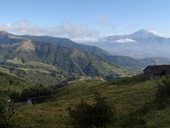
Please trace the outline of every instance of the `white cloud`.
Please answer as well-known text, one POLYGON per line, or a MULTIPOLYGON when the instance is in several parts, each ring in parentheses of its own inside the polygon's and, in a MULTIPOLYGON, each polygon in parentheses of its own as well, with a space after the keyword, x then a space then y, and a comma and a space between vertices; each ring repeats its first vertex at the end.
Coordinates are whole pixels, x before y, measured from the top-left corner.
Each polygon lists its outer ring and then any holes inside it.
POLYGON ((65 37, 69 38, 73 40, 75 39, 76 41, 81 40, 85 40, 96 39, 101 37, 101 33, 98 31, 90 29, 87 26, 83 25, 76 25, 69 22, 66 22, 58 26, 48 27, 42 27, 35 25, 34 25, 27 21, 20 21, 15 23, 9 24, 0 24, 0 30, 11 32, 15 34, 19 34, 40 35, 46 35, 60 37, 65 37))
POLYGON ((136 41, 132 39, 128 38, 124 38, 126 39, 122 39, 116 40, 117 43, 121 43, 125 44, 130 43, 136 43, 136 41))
POLYGON ((159 36, 163 35, 159 33, 155 28, 151 27, 147 27, 146 29, 147 31, 159 36))
POLYGON ((163 33, 159 31, 158 32, 155 28, 151 27, 147 27, 146 30, 158 36, 165 37, 169 38, 169 34, 167 33, 163 33))
POLYGON ((148 32, 150 32, 154 34, 159 36, 163 36, 163 35, 152 29, 153 30, 148 30, 148 32))

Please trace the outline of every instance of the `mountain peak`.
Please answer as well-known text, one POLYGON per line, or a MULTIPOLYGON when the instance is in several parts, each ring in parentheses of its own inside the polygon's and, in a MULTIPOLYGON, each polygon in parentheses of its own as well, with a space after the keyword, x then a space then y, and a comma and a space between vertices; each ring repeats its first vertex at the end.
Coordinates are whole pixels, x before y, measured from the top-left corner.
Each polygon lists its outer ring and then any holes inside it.
POLYGON ((149 31, 145 29, 141 29, 135 32, 145 33, 149 33, 149 31))
POLYGON ((139 37, 147 37, 150 36, 148 37, 153 36, 158 36, 156 34, 151 31, 145 30, 146 29, 142 29, 140 30, 135 32, 131 34, 132 36, 139 37))

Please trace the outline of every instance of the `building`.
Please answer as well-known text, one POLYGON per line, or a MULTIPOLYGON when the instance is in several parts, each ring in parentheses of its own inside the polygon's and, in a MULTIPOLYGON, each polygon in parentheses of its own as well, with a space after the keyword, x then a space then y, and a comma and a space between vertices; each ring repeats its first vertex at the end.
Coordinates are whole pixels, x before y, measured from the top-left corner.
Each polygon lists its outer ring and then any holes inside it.
POLYGON ((170 65, 151 65, 147 67, 143 70, 144 72, 144 78, 147 79, 152 79, 158 76, 161 76, 165 75, 170 74, 170 65))

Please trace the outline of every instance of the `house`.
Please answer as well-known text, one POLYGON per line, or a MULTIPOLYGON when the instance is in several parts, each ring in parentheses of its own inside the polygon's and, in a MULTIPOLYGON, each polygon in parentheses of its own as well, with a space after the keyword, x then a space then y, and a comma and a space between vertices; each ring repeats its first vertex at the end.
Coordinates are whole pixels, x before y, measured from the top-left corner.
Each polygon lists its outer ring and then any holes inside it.
POLYGON ((147 67, 143 70, 144 72, 144 78, 147 79, 152 79, 158 76, 161 76, 165 75, 170 74, 170 65, 151 65, 147 67))

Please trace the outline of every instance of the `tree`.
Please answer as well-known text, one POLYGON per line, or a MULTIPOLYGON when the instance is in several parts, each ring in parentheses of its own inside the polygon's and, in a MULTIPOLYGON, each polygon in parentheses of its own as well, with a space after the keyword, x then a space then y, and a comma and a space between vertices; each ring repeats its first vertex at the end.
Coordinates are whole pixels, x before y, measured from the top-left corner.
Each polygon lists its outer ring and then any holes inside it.
POLYGON ((164 77, 161 81, 157 83, 158 85, 156 95, 155 101, 154 101, 157 105, 158 110, 159 109, 162 109, 170 105, 170 80, 168 76, 166 77, 164 77))
POLYGON ((38 86, 34 86, 29 88, 24 89, 21 93, 21 99, 24 101, 31 97, 45 96, 54 94, 54 90, 50 87, 40 86, 42 85, 38 86))
POLYGON ((95 97, 96 103, 94 104, 93 111, 93 121, 94 125, 98 128, 104 128, 108 126, 106 125, 112 125, 114 118, 114 114, 112 106, 108 103, 106 97, 101 97, 101 95, 97 93, 95 97))
POLYGON ((69 112, 71 124, 74 128, 87 128, 91 126, 92 124, 92 115, 91 117, 92 110, 92 106, 88 104, 86 103, 88 102, 81 101, 80 104, 76 105, 75 108, 76 109, 70 109, 69 107, 69 112))
POLYGON ((0 100, 0 128, 16 128, 19 126, 16 126, 15 121, 15 117, 17 114, 17 112, 14 106, 7 98, 1 97, 0 100))
POLYGON ((113 126, 114 118, 114 114, 113 107, 107 102, 106 98, 102 97, 101 96, 100 94, 96 94, 95 97, 95 104, 91 105, 90 105, 86 102, 85 101, 81 101, 78 105, 74 106, 74 109, 70 109, 69 107, 69 111, 70 119, 71 123, 74 128, 89 128, 94 127, 101 128, 105 128, 110 125, 111 126, 113 126))

